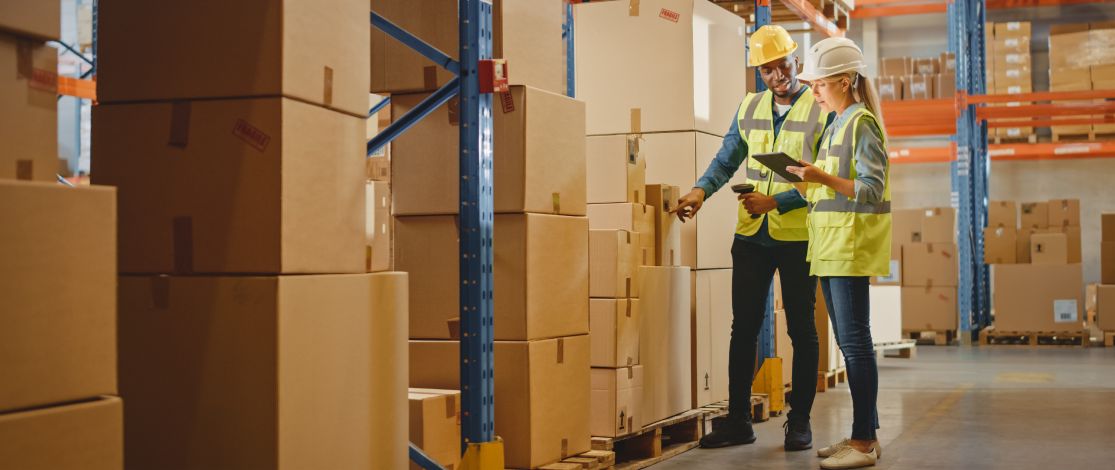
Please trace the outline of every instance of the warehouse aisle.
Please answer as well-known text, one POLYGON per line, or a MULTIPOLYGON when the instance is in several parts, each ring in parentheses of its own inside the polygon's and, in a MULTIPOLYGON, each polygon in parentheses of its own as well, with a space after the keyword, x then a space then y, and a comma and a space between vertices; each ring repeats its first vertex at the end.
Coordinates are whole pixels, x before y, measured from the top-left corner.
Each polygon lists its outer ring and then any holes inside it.
MULTIPOLYGON (((1115 458, 1115 383, 1115 348, 1066 349, 978 348, 963 350, 959 348, 919 347, 917 360, 887 359, 880 363, 880 436, 885 454, 876 469, 1004 469, 1093 468, 1108 467, 1115 458)), ((652 468, 656 470, 685 469, 795 469, 820 468, 814 452, 786 453, 781 449, 783 416, 755 426, 760 439, 751 446, 712 450, 696 449, 652 468)), ((813 412, 814 446, 835 442, 850 432, 852 408, 846 384, 819 395, 813 412)))

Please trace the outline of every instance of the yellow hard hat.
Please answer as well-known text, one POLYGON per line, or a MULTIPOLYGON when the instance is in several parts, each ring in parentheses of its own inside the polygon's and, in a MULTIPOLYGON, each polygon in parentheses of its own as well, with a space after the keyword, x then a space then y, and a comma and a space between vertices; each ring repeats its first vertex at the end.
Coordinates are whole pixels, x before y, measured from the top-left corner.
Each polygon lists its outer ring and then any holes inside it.
POLYGON ((750 35, 750 41, 749 66, 754 67, 788 56, 797 50, 798 46, 783 27, 776 25, 764 25, 750 35))

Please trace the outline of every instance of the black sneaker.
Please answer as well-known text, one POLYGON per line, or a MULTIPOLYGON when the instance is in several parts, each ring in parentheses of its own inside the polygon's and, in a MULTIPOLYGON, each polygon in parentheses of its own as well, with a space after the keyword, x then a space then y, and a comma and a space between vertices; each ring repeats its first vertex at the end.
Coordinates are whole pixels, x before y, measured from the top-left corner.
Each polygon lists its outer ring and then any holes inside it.
POLYGON ((713 420, 713 431, 700 439, 700 447, 705 448, 719 448, 754 443, 757 439, 752 428, 752 423, 749 421, 730 421, 726 419, 713 420))
POLYGON ((812 435, 810 425, 808 420, 794 420, 796 421, 787 420, 783 425, 785 434, 784 447, 785 451, 800 451, 812 448, 812 435))

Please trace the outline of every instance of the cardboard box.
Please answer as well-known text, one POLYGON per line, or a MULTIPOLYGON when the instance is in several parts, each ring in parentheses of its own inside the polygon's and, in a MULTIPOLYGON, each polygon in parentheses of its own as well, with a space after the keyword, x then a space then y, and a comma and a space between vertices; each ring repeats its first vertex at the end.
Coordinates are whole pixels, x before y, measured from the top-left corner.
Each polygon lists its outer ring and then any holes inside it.
POLYGON ((590 404, 591 408, 590 429, 591 436, 614 437, 626 435, 641 429, 645 423, 642 418, 643 411, 641 402, 644 392, 644 371, 642 365, 617 369, 592 368, 591 373, 591 385, 590 404))
POLYGON ((954 243, 956 234, 956 209, 948 207, 926 208, 922 219, 922 242, 927 243, 954 243))
MULTIPOLYGON (((509 92, 493 96, 493 159, 494 209, 496 213, 519 213, 524 212, 570 215, 585 215, 586 179, 584 103, 564 96, 529 87, 515 86, 509 92)), ((395 199, 394 212, 398 215, 441 215, 458 213, 460 172, 457 110, 448 104, 440 107, 393 142, 392 176, 394 181, 395 199)), ((393 98, 393 115, 396 120, 419 104, 428 95, 404 95, 393 98)))
POLYGON ((935 87, 936 98, 942 99, 945 98, 954 98, 956 90, 955 71, 935 75, 935 87))
POLYGON ((1057 230, 1045 228, 1043 229, 1023 228, 1018 230, 1016 257, 1019 264, 1031 264, 1031 240, 1034 234, 1039 234, 1058 233, 1057 230))
POLYGON ((1069 264, 1082 263, 1082 246, 1081 227, 1077 226, 1063 226, 1056 230, 1066 236, 1067 250, 1067 259, 1069 264))
POLYGON ((405 331, 407 275, 403 273, 259 277, 153 277, 125 276, 120 278, 119 356, 121 396, 129 403, 124 426, 128 466, 165 469, 227 468, 402 468, 406 466, 406 385, 405 331))
POLYGON ((902 294, 903 288, 899 286, 876 286, 869 287, 870 321, 871 338, 875 344, 897 342, 903 340, 902 329, 903 323, 902 294))
POLYGON ((907 243, 919 243, 923 242, 922 231, 922 222, 925 217, 926 209, 902 209, 902 210, 892 210, 892 253, 898 253, 901 246, 907 243))
POLYGON ((955 244, 947 243, 913 243, 903 245, 903 286, 934 287, 957 287, 958 268, 955 244))
MULTIPOLYGON (((560 3, 548 2, 524 2, 517 0, 497 0, 492 2, 492 57, 507 59, 509 66, 509 82, 515 85, 527 85, 558 93, 565 93, 565 63, 562 33, 564 10, 560 3)), ((396 94, 435 90, 455 76, 373 26, 371 30, 371 91, 396 94)), ((459 56, 459 46, 457 2, 450 0, 414 0, 403 2, 387 0, 372 0, 370 9, 455 59, 459 56)))
POLYGON ((1049 204, 1045 202, 1033 202, 1031 203, 1023 203, 1020 205, 1021 215, 1021 228, 1028 228, 1043 229, 1049 227, 1050 214, 1049 204))
POLYGON ((98 187, 69 188, 55 183, 0 181, 0 246, 0 336, 0 367, 4 378, 0 382, 0 411, 41 406, 116 393, 116 301, 115 188, 98 187))
POLYGON ((901 294, 902 316, 902 329, 906 331, 933 331, 956 330, 958 326, 957 295, 957 287, 903 287, 901 294))
POLYGON ((894 76, 876 78, 876 86, 880 99, 885 100, 903 100, 903 83, 901 77, 894 76))
POLYGON ((1045 234, 1034 234, 1031 238, 1031 263, 1037 265, 1059 265, 1068 263, 1068 246, 1067 237, 1062 233, 1049 233, 1045 234))
POLYGON ((642 263, 642 251, 639 240, 640 233, 623 230, 589 230, 589 296, 596 298, 624 298, 639 297, 637 276, 638 268, 642 263))
MULTIPOLYGON (((15 179, 54 182, 58 165, 57 64, 57 50, 44 44, 0 33, 0 142, 4 142, 4 151, 0 153, 0 179, 15 179)), ((14 7, 23 10, 34 10, 28 6, 7 5, 0 6, 0 26, 8 21, 7 10, 14 7)), ((61 20, 55 15, 55 29, 61 20)), ((17 4, 32 3, 27 0, 20 0, 17 4)), ((52 5, 56 13, 58 6, 49 1, 52 5)))
MULTIPOLYGON (((460 391, 432 389, 411 388, 408 393, 409 405, 409 430, 410 442, 422 449, 424 453, 447 470, 454 470, 461 460, 461 395, 460 391)), ((419 466, 411 461, 410 470, 421 470, 419 466)))
POLYGON ((0 29, 20 36, 31 37, 43 40, 58 40, 61 36, 61 7, 59 2, 35 0, 5 0, 0 7, 0 29))
POLYGON ((984 229, 984 264, 1013 264, 1018 262, 1017 256, 1018 234, 1017 229, 1000 226, 996 228, 988 227, 984 229))
POLYGON ((951 52, 942 52, 939 56, 939 62, 941 66, 941 74, 954 74, 956 67, 956 60, 955 53, 951 52))
POLYGON ((608 135, 587 137, 587 200, 589 204, 602 203, 647 203, 645 191, 646 181, 646 162, 640 149, 641 137, 636 135, 608 135))
MULTIPOLYGON (((999 52, 991 59, 995 62, 997 82, 1001 78, 1012 78, 1012 74, 1005 71, 1013 69, 1023 71, 1017 76, 1020 78, 1028 78, 1033 67, 1031 55, 1027 52, 999 52)), ((996 86, 1003 86, 1000 82, 996 86)))
POLYGON ((910 57, 891 57, 887 58, 882 58, 881 61, 882 77, 902 77, 913 73, 913 63, 910 57))
MULTIPOLYGON (((365 167, 365 174, 368 179, 374 181, 379 181, 390 182, 391 178, 391 160, 386 154, 383 156, 374 156, 366 158, 365 167)), ((385 151, 391 144, 384 148, 385 151)))
POLYGON ((1098 285, 1096 288, 1096 310, 1097 326, 1100 330, 1108 332, 1115 332, 1115 286, 1111 285, 1098 285))
MULTIPOLYGON (((534 214, 500 214, 495 216, 493 254, 494 301, 495 340, 527 340, 584 334, 588 332, 589 285, 588 222, 585 218, 534 214)), ((413 282, 410 294, 410 339, 451 339, 447 321, 460 316, 458 263, 452 260, 460 259, 456 216, 396 217, 395 263, 398 270, 410 273, 413 282)))
POLYGON ((1001 22, 999 23, 994 23, 993 30, 996 38, 1013 37, 1027 37, 1031 36, 1031 22, 1001 22))
POLYGON ((1054 24, 1050 25, 1049 35, 1051 37, 1089 30, 1091 26, 1087 23, 1064 23, 1060 24, 1054 24))
POLYGON ((640 334, 640 362, 644 367, 643 423, 652 423, 683 412, 691 408, 691 363, 690 270, 686 267, 641 267, 640 272, 640 292, 644 295, 640 300, 641 327, 640 334))
MULTIPOLYGON (((746 92, 741 79, 751 70, 746 66, 746 20, 710 2, 690 0, 641 0, 637 6, 628 2, 596 2, 574 5, 576 20, 576 96, 587 103, 587 135, 688 131, 695 130, 720 137, 725 131, 724 122, 731 122, 746 92)), ((670 183, 649 178, 648 181, 670 183)))
POLYGON ((1101 284, 1115 284, 1115 242, 1103 241, 1101 244, 1101 284))
POLYGON ((608 368, 627 367, 639 364, 639 335, 641 319, 639 311, 640 303, 638 299, 590 299, 590 308, 591 366, 608 368))
POLYGON ((1115 213, 1105 213, 1101 215, 1101 241, 1115 241, 1115 213))
POLYGON ((587 211, 590 230, 623 230, 638 233, 638 243, 641 250, 637 265, 653 265, 655 257, 655 209, 644 204, 620 203, 618 204, 590 204, 587 211))
POLYGON ((996 54, 1000 56, 1006 54, 1030 54, 1030 36, 1012 36, 1008 37, 998 38, 994 39, 996 54))
POLYGON ((11 469, 89 470, 120 470, 124 469, 123 403, 118 397, 101 397, 90 401, 47 408, 38 408, 0 415, 0 468, 11 469))
POLYGON ((93 183, 119 187, 119 220, 120 271, 126 273, 356 273, 365 271, 365 180, 363 174, 364 137, 363 120, 283 97, 103 105, 93 109, 93 183))
POLYGON ((1014 229, 1018 227, 1018 209, 1015 201, 990 201, 988 204, 988 220, 987 227, 992 228, 1005 227, 1003 228, 1014 229))
POLYGON ((994 326, 998 332, 1047 332, 1068 331, 1077 332, 1083 329, 1084 318, 1082 313, 1084 288, 1081 265, 1077 264, 1056 265, 1003 265, 994 267, 993 284, 993 304, 996 312, 994 326))
POLYGON ((1081 226, 1080 211, 1080 199, 1058 199, 1048 201, 1048 226, 1052 228, 1058 228, 1066 226, 1081 226))
POLYGON ((913 58, 913 67, 912 74, 925 75, 932 75, 941 73, 940 59, 936 57, 932 57, 930 58, 913 58))
POLYGON ((366 224, 365 231, 367 251, 367 272, 378 272, 389 271, 393 269, 392 256, 392 242, 394 230, 393 223, 394 219, 391 215, 391 196, 388 182, 368 181, 366 185, 366 224))
POLYGON ((728 269, 696 271, 692 272, 693 285, 691 295, 693 306, 691 317, 692 339, 692 378, 691 383, 693 402, 693 408, 728 400, 728 370, 729 348, 733 317, 731 292, 732 270, 728 269))
MULTIPOLYGON (((496 341, 494 347, 494 358, 497 368, 506 372, 495 374, 494 382, 496 434, 503 438, 505 465, 509 468, 536 468, 590 450, 590 348, 588 335, 525 342, 513 341, 496 341)), ((410 385, 416 387, 448 388, 459 385, 459 343, 455 341, 410 341, 410 385)))
POLYGON ((933 99, 935 96, 935 80, 932 75, 906 75, 903 80, 903 97, 907 100, 920 100, 933 99))
POLYGON ((1085 29, 1071 32, 1055 33, 1051 29, 1049 40, 1049 61, 1051 70, 1070 68, 1088 67, 1087 60, 1088 53, 1091 49, 1090 33, 1085 29))
POLYGON ((180 2, 156 5, 144 0, 124 0, 101 4, 98 15, 98 39, 99 43, 97 96, 100 103, 261 96, 285 96, 366 118, 368 110, 369 44, 368 4, 366 0, 250 0, 231 3, 180 2), (173 21, 152 21, 152 18, 173 18, 173 21))
MULTIPOLYGON (((681 264, 696 269, 723 269, 732 267, 730 254, 741 204, 730 190, 730 185, 746 182, 745 171, 738 171, 716 194, 706 196, 706 200, 697 217, 681 225, 681 264)), ((647 160, 647 180, 677 186, 687 193, 711 163, 721 146, 721 138, 702 133, 678 132, 644 135, 642 149, 647 160)))
POLYGON ((655 184, 646 186, 647 204, 655 210, 655 248, 654 265, 661 266, 675 266, 681 263, 681 232, 682 222, 675 217, 680 197, 680 188, 674 186, 655 184))

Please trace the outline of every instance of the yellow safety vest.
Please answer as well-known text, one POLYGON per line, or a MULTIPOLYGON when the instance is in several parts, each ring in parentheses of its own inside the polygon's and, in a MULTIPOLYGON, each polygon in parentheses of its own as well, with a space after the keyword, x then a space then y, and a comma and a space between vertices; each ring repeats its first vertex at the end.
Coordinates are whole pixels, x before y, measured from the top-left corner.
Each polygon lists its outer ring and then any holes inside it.
MULTIPOLYGON (((795 159, 813 162, 815 149, 823 131, 827 116, 821 110, 808 90, 802 93, 792 106, 776 139, 773 129, 772 100, 773 95, 769 90, 758 94, 752 93, 747 95, 740 106, 737 117, 737 124, 740 135, 747 143, 748 155, 782 151, 795 159)), ((756 234, 766 216, 770 238, 782 241, 804 241, 809 238, 806 223, 807 211, 805 207, 782 214, 775 210, 753 219, 741 203, 738 210, 737 234, 747 236, 756 234)), ((772 195, 795 189, 790 183, 752 158, 746 158, 746 181, 755 186, 757 192, 767 195, 772 195)))
MULTIPOLYGON (((885 276, 889 274, 891 249, 891 199, 888 168, 886 172, 883 199, 877 203, 857 202, 827 186, 812 183, 809 188, 809 236, 808 258, 811 262, 811 274, 818 276, 885 276)), ((825 172, 847 179, 855 179, 856 147, 855 128, 860 119, 877 119, 865 108, 859 107, 840 128, 831 129, 831 138, 824 139, 815 165, 825 172)))

